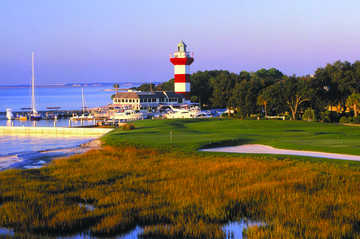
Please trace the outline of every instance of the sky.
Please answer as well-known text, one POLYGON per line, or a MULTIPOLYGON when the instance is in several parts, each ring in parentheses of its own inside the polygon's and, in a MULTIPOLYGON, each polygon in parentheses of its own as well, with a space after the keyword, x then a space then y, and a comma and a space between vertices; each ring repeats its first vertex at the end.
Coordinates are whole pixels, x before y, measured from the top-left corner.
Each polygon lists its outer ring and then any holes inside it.
POLYGON ((228 0, 219 1, 207 0, 67 0, 52 1, 47 0, 0 0, 0 85, 9 84, 29 84, 31 79, 31 51, 35 52, 36 81, 40 84, 79 82, 163 82, 173 77, 173 67, 169 61, 169 54, 175 51, 179 41, 183 39, 193 53, 195 60, 191 67, 191 72, 220 69, 238 73, 243 70, 250 71, 274 67, 286 74, 313 74, 316 69, 339 60, 352 62, 359 60, 360 52, 360 13, 360 1, 356 0, 228 0))

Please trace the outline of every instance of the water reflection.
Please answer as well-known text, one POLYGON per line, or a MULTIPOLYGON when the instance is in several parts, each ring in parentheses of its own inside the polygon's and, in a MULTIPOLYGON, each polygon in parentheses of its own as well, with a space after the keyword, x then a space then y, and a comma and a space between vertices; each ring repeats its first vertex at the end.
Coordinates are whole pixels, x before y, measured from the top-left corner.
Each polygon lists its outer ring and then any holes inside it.
POLYGON ((258 226, 264 225, 264 223, 259 222, 255 221, 245 220, 240 220, 242 221, 235 222, 231 222, 227 224, 225 224, 222 228, 225 234, 225 238, 228 239, 240 239, 244 238, 243 236, 243 232, 249 227, 257 225, 258 226))
MULTIPOLYGON (((260 226, 265 224, 260 222, 247 220, 242 220, 237 222, 231 222, 223 226, 222 229, 224 231, 226 239, 243 239, 243 231, 249 227, 257 225, 260 226)), ((107 237, 105 238, 122 239, 140 239, 142 234, 143 230, 139 225, 132 230, 127 233, 120 235, 112 237, 107 237)), ((46 237, 36 236, 36 238, 43 239, 47 238, 66 239, 96 239, 100 237, 91 236, 90 232, 85 232, 74 235, 68 236, 46 237)), ((18 236, 13 231, 5 228, 0 228, 0 236, 7 236, 11 237, 14 236, 18 236)), ((34 235, 30 236, 29 234, 29 238, 35 238, 34 235)), ((90 206, 87 204, 82 204, 82 206, 90 206)), ((94 208, 88 208, 91 210, 94 208)), ((20 236, 26 236, 25 234, 20 236)))
POLYGON ((14 232, 12 230, 5 228, 1 228, 0 226, 0 236, 14 236, 14 232))

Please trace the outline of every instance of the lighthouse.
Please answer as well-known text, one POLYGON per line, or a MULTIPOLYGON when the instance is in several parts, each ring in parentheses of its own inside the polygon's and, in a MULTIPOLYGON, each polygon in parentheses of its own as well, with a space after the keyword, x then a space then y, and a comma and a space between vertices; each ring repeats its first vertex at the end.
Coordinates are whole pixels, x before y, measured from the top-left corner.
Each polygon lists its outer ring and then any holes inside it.
POLYGON ((177 46, 177 50, 174 54, 170 56, 170 60, 171 62, 174 66, 174 89, 175 93, 182 94, 184 95, 186 99, 189 99, 190 91, 190 67, 189 67, 192 63, 194 61, 193 54, 187 51, 187 46, 182 40, 177 46))

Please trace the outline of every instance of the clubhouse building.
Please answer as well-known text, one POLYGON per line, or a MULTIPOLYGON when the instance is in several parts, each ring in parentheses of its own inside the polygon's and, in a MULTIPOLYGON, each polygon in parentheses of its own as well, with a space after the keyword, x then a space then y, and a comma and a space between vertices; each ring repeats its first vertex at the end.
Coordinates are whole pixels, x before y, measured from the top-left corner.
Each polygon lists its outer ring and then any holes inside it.
POLYGON ((173 92, 158 91, 152 92, 144 92, 131 91, 127 92, 117 92, 113 98, 113 106, 115 106, 123 109, 127 109, 138 110, 147 109, 151 108, 152 109, 156 108, 161 105, 176 105, 184 103, 185 99, 184 94, 180 94, 173 92))

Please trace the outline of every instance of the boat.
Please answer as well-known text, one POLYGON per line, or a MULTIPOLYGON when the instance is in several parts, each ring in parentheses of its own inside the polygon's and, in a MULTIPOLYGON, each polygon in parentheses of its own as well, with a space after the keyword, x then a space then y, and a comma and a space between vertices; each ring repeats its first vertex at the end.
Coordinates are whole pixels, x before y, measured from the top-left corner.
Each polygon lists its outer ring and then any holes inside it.
POLYGON ((177 118, 188 119, 196 117, 194 116, 196 115, 192 112, 188 110, 178 110, 176 111, 171 111, 164 115, 165 118, 170 119, 179 119, 177 118))
POLYGON ((123 112, 114 112, 110 117, 111 120, 115 120, 126 121, 140 120, 144 119, 144 114, 140 112, 138 112, 134 110, 126 110, 123 112))
POLYGON ((171 110, 165 114, 164 115, 165 118, 170 119, 175 119, 180 118, 185 119, 196 118, 197 115, 200 111, 198 107, 186 105, 181 105, 180 108, 177 108, 171 105, 169 105, 169 107, 171 110))
POLYGON ((22 121, 27 121, 28 119, 27 115, 17 115, 16 119, 22 121))
POLYGON ((212 112, 205 111, 201 111, 195 115, 195 118, 211 118, 213 117, 211 113, 212 112))
POLYGON ((70 120, 74 121, 81 120, 79 121, 90 120, 95 120, 95 116, 94 116, 90 114, 85 113, 81 115, 75 115, 70 118, 70 120))
POLYGON ((11 109, 9 108, 7 109, 6 110, 6 118, 9 120, 13 120, 14 118, 14 116, 11 109))
POLYGON ((34 64, 34 52, 32 52, 32 107, 31 105, 32 113, 30 115, 30 120, 40 120, 42 118, 40 114, 38 113, 36 109, 35 98, 35 81, 34 64))
POLYGON ((80 115, 75 115, 70 118, 70 120, 74 121, 81 120, 79 121, 90 120, 95 120, 95 116, 89 113, 87 113, 86 114, 85 109, 87 109, 86 105, 85 107, 84 89, 82 87, 82 115, 78 116, 80 115))

